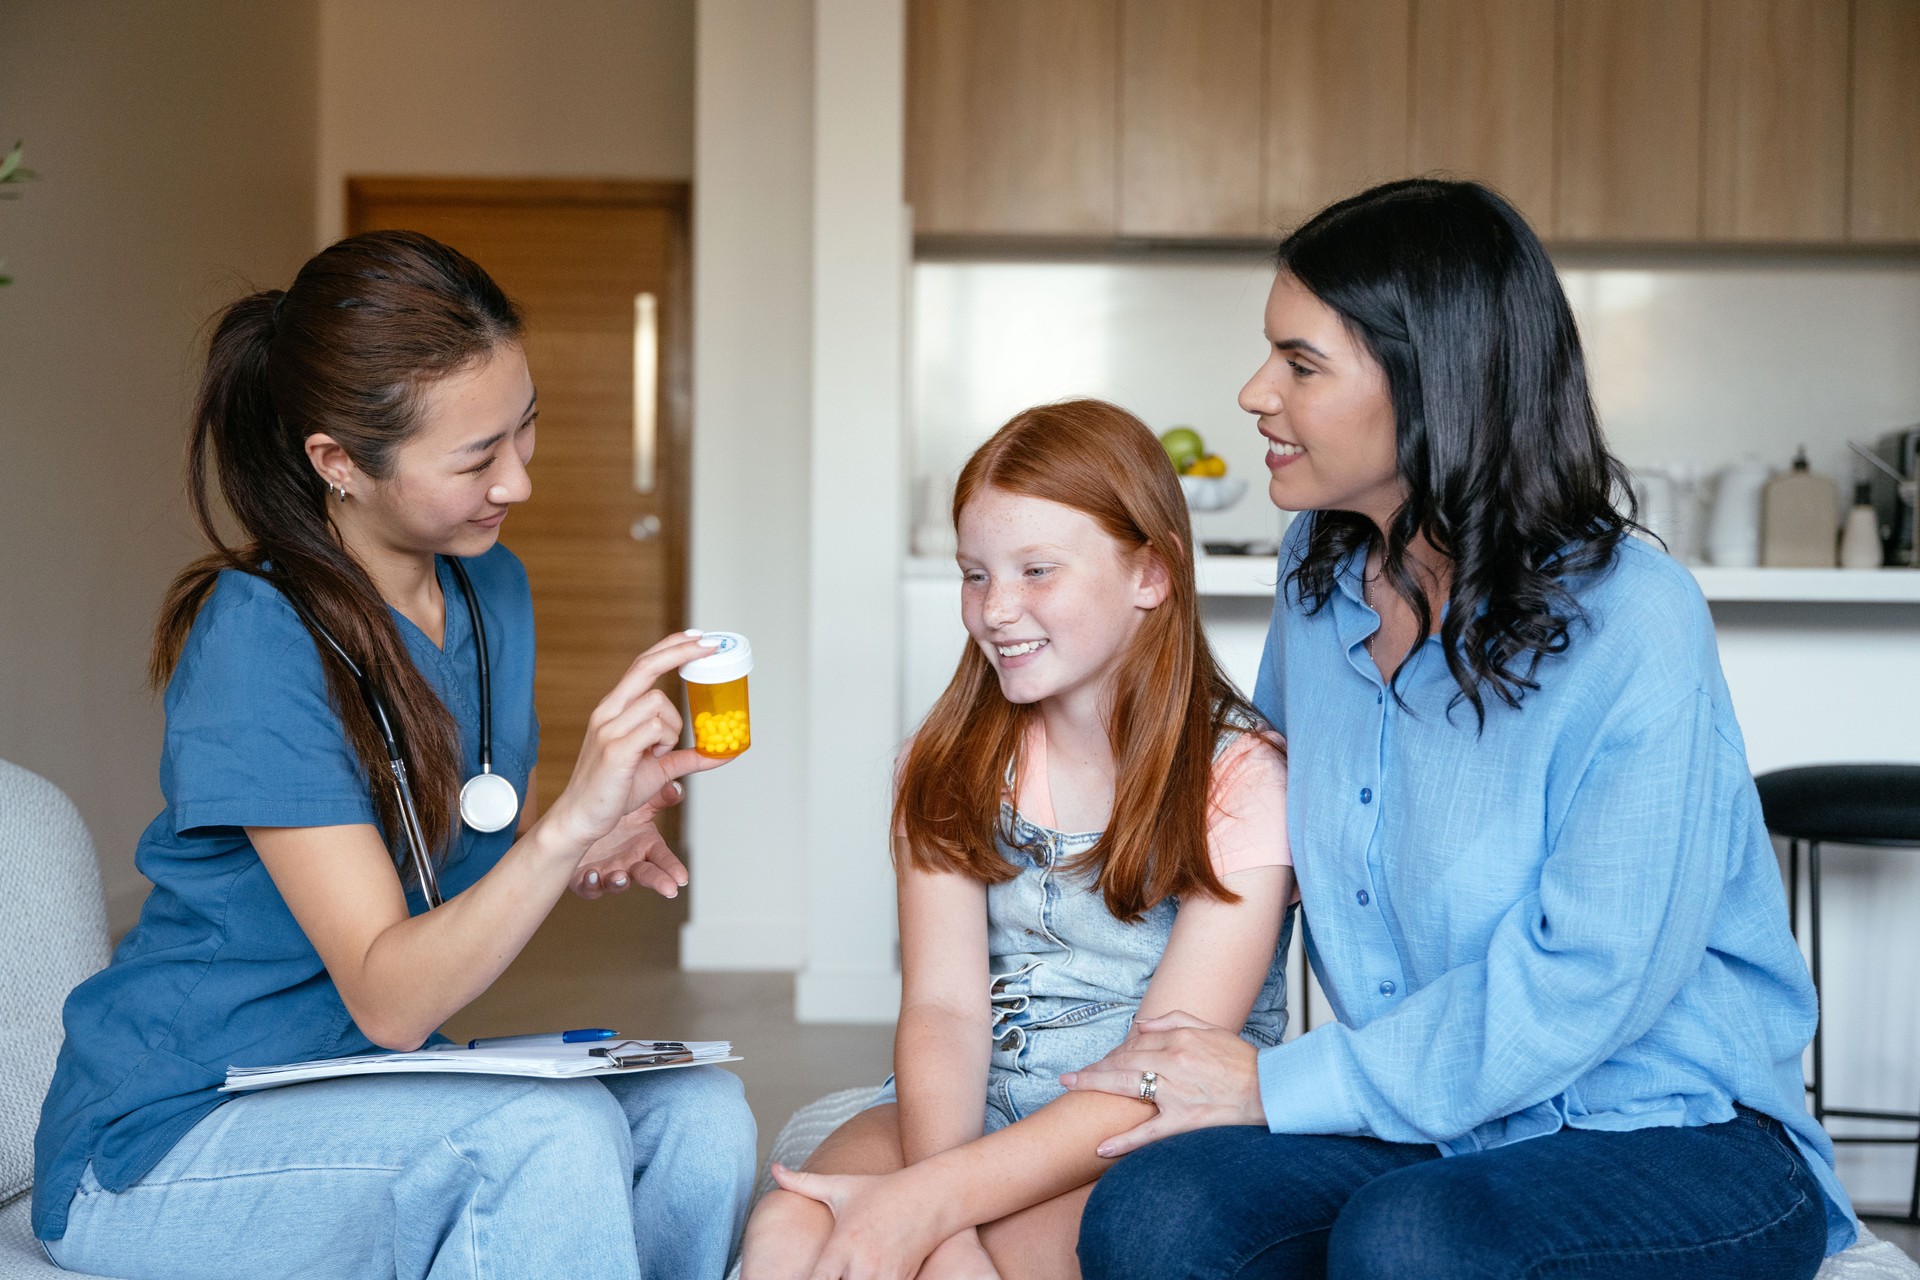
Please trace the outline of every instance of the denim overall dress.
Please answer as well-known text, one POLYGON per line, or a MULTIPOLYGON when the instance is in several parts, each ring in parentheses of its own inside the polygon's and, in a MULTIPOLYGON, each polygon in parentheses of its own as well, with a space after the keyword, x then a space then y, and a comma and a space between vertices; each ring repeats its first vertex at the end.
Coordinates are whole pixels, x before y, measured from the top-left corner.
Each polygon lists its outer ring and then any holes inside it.
MULTIPOLYGON (((1019 870, 1014 878, 988 886, 988 947, 990 960, 993 1048, 989 1065, 984 1132, 991 1133, 1029 1115, 1064 1092, 1058 1075, 1091 1065, 1123 1042, 1170 938, 1179 903, 1164 898, 1132 925, 1113 917, 1091 878, 1067 865, 1097 842, 1102 832, 1066 833, 1033 823, 1003 800, 996 842, 999 853, 1019 870)), ((1294 919, 1290 910, 1267 975, 1240 1034, 1259 1049, 1279 1043, 1286 1025, 1286 956, 1294 919)), ((870 1106, 895 1101, 894 1081, 890 1078, 870 1106)), ((1216 761, 1235 736, 1227 732, 1216 746, 1216 761)))

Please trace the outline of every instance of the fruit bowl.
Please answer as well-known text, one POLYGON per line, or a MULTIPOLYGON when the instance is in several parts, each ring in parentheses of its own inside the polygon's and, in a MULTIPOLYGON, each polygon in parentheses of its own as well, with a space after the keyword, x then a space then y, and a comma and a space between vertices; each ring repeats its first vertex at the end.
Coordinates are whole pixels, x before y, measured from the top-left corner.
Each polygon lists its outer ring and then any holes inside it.
POLYGON ((1246 492, 1247 482, 1244 478, 1235 476, 1210 477, 1183 475, 1178 477, 1190 510, 1196 512, 1213 512, 1226 509, 1237 503, 1246 492))

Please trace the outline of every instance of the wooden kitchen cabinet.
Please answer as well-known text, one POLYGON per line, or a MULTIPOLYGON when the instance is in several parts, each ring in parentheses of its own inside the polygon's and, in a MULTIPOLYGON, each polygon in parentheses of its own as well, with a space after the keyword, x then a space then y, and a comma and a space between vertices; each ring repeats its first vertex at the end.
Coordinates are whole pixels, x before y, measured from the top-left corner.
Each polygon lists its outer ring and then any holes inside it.
POLYGON ((1819 243, 1841 241, 1846 234, 1850 0, 1708 0, 1703 170, 1704 234, 1708 240, 1819 243))
POLYGON ((1698 240, 1702 224, 1702 143, 1706 0, 1561 0, 1558 66, 1559 108, 1554 236, 1570 240, 1680 242, 1698 240))
POLYGON ((1848 232, 1850 240, 1867 243, 1920 242, 1920 0, 1855 0, 1853 39, 1850 151, 1851 163, 1848 232))
POLYGON ((1545 235, 1554 227, 1555 70, 1557 5, 1540 0, 1418 0, 1414 7, 1410 162, 1414 173, 1440 172, 1483 181, 1500 191, 1545 235))
POLYGON ((1270 229, 1291 228, 1330 203, 1376 183, 1408 175, 1408 73, 1412 34, 1412 0, 1271 0, 1268 12, 1268 53, 1265 149, 1265 222, 1270 229))
POLYGON ((1920 245, 1920 0, 909 0, 907 184, 918 233, 950 237, 1163 238, 1232 241, 1272 237, 1332 202, 1382 180, 1428 172, 1480 179, 1504 193, 1550 242, 1620 244, 1920 245))
POLYGON ((1200 236, 1252 237, 1263 234, 1262 93, 1265 70, 1266 0, 1124 0, 1121 8, 1119 229, 1122 235, 1179 237, 1200 236))
POLYGON ((911 0, 908 31, 907 186, 919 233, 1112 236, 1118 228, 1117 203, 1119 0, 911 0))

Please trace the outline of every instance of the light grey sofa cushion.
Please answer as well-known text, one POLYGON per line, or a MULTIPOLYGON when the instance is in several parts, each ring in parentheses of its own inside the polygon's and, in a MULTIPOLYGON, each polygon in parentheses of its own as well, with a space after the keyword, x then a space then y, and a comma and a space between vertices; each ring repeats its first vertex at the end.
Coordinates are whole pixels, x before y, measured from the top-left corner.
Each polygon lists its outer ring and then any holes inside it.
POLYGON ((65 1275, 47 1261, 28 1226, 33 1137, 62 1036, 60 1012, 70 988, 106 964, 108 943, 98 867, 92 842, 75 807, 55 786, 25 769, 0 760, 0 976, 0 1147, 0 1280, 65 1275))
POLYGON ((33 1136, 62 1035, 60 1013, 68 991, 107 962, 107 936, 99 872, 92 841, 75 807, 53 784, 18 766, 0 760, 0 916, 0 1061, 0 1204, 31 1185, 33 1136))

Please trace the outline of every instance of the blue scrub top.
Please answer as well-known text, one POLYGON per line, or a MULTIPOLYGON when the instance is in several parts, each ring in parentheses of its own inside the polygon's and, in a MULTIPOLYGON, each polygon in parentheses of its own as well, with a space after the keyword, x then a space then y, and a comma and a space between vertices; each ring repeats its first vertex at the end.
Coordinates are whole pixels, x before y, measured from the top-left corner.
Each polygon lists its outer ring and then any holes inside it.
MULTIPOLYGON (((122 1192, 145 1176, 186 1132, 228 1097, 217 1092, 229 1065, 263 1065, 377 1051, 353 1022, 323 964, 281 897, 242 828, 377 823, 369 784, 332 704, 314 641, 279 590, 256 576, 223 572, 192 627, 165 695, 166 729, 159 777, 166 807, 142 835, 135 862, 154 887, 107 968, 73 990, 64 1009, 65 1037, 36 1138, 33 1229, 42 1240, 64 1235, 69 1202, 88 1163, 105 1189, 122 1192)), ((492 686, 493 767, 524 796, 539 738, 533 703, 534 629, 528 579, 515 555, 499 545, 466 563, 488 632, 492 686)), ((465 599, 443 561, 438 574, 446 601, 444 651, 396 611, 394 616, 408 651, 455 718, 466 774, 478 771, 479 700, 475 641, 465 599)), ((466 889, 497 862, 514 840, 512 828, 487 835, 461 826, 439 881, 447 897, 466 889)), ((417 889, 408 890, 410 911, 425 910, 417 889)))

